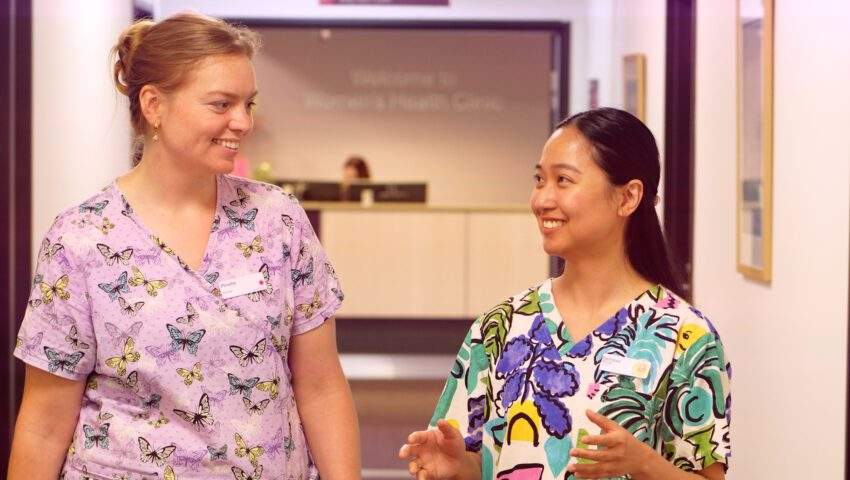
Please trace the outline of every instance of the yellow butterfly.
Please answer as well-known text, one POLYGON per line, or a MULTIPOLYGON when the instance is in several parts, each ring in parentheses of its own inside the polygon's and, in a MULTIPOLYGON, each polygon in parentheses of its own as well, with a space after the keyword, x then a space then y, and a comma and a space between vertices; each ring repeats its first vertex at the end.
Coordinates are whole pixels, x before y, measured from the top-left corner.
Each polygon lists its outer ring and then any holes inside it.
POLYGON ((169 255, 175 255, 175 252, 169 247, 161 240, 157 236, 151 235, 151 239, 157 244, 162 251, 169 255))
POLYGON ((271 334, 272 343, 276 351, 284 357, 288 347, 288 341, 286 337, 282 335, 280 338, 277 337, 273 334, 271 334))
POLYGON ((150 296, 157 296, 157 290, 165 288, 168 283, 164 280, 147 280, 142 273, 135 265, 131 269, 133 274, 129 281, 129 284, 135 287, 142 286, 142 285, 146 288, 147 292, 150 296))
POLYGON ((160 412, 159 418, 155 420, 152 420, 148 422, 151 425, 155 428, 159 428, 164 425, 169 423, 169 419, 166 417, 160 412))
POLYGON ((247 244, 240 242, 236 242, 236 247, 241 250, 244 257, 249 258, 254 253, 264 253, 264 248, 261 243, 263 241, 259 235, 252 240, 251 244, 247 244))
POLYGON ((123 376, 126 371, 127 362, 137 362, 140 358, 140 354, 134 350, 135 342, 132 337, 128 337, 125 343, 122 356, 113 357, 107 358, 105 362, 107 366, 117 369, 116 373, 120 376, 123 376))
POLYGON ((195 379, 201 382, 205 379, 201 371, 202 364, 198 362, 193 365, 192 370, 181 368, 176 369, 177 373, 183 378, 183 383, 187 386, 191 385, 195 379))
POLYGON ((99 227, 103 235, 107 235, 110 229, 114 228, 116 226, 107 218, 109 217, 104 217, 102 225, 99 227))
POLYGON ((23 344, 23 341, 21 337, 17 335, 16 339, 15 346, 14 348, 16 349, 20 348, 23 344))
POLYGON ((252 466, 257 467, 259 457, 263 455, 264 451, 263 447, 259 445, 252 447, 248 447, 245 441, 238 432, 234 436, 237 447, 234 450, 237 457, 245 457, 247 456, 252 466))
POLYGON ((318 290, 315 290, 311 303, 306 303, 297 305, 296 309, 304 314, 307 319, 311 318, 314 312, 322 308, 324 303, 320 299, 318 290))
POLYGON ((173 469, 170 465, 166 465, 166 466, 163 473, 164 480, 177 480, 177 477, 173 469))
POLYGON ((97 390, 98 386, 98 383, 96 378, 90 377, 87 381, 86 385, 86 389, 93 390, 97 390))
POLYGON ((277 398, 279 391, 279 386, 280 380, 278 376, 272 379, 267 381, 259 382, 256 386, 257 390, 268 392, 269 394, 269 398, 273 399, 277 398))
POLYGON ((45 304, 49 304, 53 302, 54 294, 63 300, 67 301, 70 297, 70 293, 66 290, 69 284, 69 279, 68 275, 63 275, 57 279, 53 285, 43 282, 39 282, 39 287, 42 294, 42 302, 45 304))

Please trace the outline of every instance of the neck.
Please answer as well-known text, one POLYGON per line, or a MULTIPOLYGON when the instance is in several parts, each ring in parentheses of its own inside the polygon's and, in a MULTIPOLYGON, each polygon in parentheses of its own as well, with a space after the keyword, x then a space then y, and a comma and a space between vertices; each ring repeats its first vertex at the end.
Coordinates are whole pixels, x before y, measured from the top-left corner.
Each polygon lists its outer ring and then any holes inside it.
POLYGON ((587 306, 591 309, 605 307, 611 304, 619 305, 627 298, 633 298, 654 285, 639 274, 630 263, 625 252, 625 245, 621 242, 603 251, 594 252, 590 254, 574 255, 565 258, 566 267, 563 273, 553 281, 553 290, 561 296, 587 306))
POLYGON ((172 208, 179 209, 185 207, 205 207, 214 206, 216 199, 216 186, 215 175, 208 172, 193 171, 182 167, 183 162, 167 158, 161 150, 146 143, 142 158, 138 165, 117 180, 119 185, 125 193, 147 203, 157 205, 167 205, 172 208))

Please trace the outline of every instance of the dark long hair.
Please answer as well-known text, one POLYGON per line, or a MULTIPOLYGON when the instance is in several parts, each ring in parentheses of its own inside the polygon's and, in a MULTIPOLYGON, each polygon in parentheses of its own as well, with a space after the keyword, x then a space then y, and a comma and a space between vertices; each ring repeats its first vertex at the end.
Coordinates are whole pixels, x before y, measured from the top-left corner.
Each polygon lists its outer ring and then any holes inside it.
POLYGON ((576 114, 561 122, 555 129, 572 126, 592 145, 594 160, 606 173, 610 182, 620 187, 635 178, 643 183, 644 193, 640 203, 629 219, 626 227, 625 242, 627 256, 633 268, 646 279, 661 284, 679 294, 683 292, 681 274, 675 265, 663 234, 655 207, 660 177, 659 153, 653 133, 638 119, 626 111, 612 108, 601 108, 576 114))

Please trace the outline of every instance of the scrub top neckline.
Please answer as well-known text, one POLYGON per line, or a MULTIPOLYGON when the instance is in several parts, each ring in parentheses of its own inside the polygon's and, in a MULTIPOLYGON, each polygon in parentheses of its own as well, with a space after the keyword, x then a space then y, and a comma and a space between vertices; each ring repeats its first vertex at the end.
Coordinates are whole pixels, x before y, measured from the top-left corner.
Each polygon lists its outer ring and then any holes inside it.
POLYGON ((583 342, 588 342, 595 333, 607 326, 615 325, 619 320, 623 312, 628 311, 629 307, 642 299, 646 296, 651 298, 651 292, 656 291, 663 288, 659 283, 643 291, 616 311, 605 320, 596 325, 588 334, 584 336, 576 342, 563 320, 563 317, 555 301, 552 286, 553 278, 548 278, 539 288, 539 296, 542 310, 545 317, 553 323, 557 327, 557 331, 552 335, 558 335, 565 344, 568 351, 574 346, 583 342))
POLYGON ((208 284, 202 277, 202 272, 206 271, 210 258, 210 252, 215 248, 215 228, 218 223, 217 219, 219 216, 218 209, 221 204, 222 192, 222 186, 221 175, 215 174, 216 188, 216 195, 214 216, 210 226, 202 260, 198 267, 194 268, 184 261, 177 252, 164 243, 161 238, 150 229, 135 212, 133 207, 122 192, 115 179, 110 186, 117 194, 126 208, 122 213, 135 223, 140 230, 144 233, 149 244, 161 249, 166 253, 168 257, 173 257, 178 263, 183 270, 195 277, 206 287, 208 284), (167 253, 170 249, 171 254, 167 253))

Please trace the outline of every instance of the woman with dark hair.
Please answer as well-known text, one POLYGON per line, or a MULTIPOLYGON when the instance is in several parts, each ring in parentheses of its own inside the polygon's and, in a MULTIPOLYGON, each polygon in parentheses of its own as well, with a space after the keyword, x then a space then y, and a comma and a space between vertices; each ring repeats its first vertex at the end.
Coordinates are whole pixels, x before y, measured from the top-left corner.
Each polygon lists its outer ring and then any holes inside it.
POLYGON ((526 480, 590 478, 675 479, 723 479, 731 453, 729 369, 718 334, 707 318, 677 295, 682 289, 671 263, 655 209, 660 172, 659 155, 652 133, 638 119, 621 110, 606 108, 576 114, 560 124, 547 142, 535 170, 531 206, 538 223, 546 253, 566 260, 564 272, 503 302, 474 322, 459 352, 428 430, 411 433, 398 455, 409 460, 409 473, 419 480, 469 479, 526 480))
POLYGON ((343 166, 343 178, 345 182, 368 180, 371 178, 369 167, 365 159, 360 156, 352 156, 347 158, 343 166))

